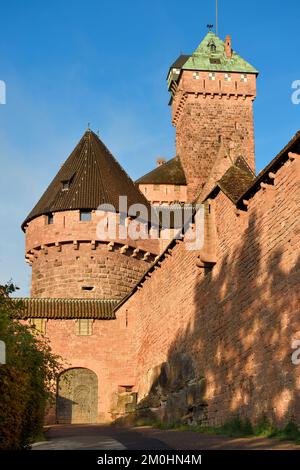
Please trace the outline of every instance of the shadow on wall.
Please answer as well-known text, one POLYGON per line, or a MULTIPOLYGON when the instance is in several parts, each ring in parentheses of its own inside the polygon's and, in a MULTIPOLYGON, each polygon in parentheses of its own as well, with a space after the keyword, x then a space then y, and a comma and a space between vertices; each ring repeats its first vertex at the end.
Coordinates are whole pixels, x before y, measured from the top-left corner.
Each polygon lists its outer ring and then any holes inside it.
MULTIPOLYGON (((241 241, 239 251, 225 257, 216 273, 210 269, 199 271, 194 290, 194 307, 195 315, 170 345, 167 362, 150 370, 152 386, 148 395, 138 403, 135 416, 163 421, 219 425, 236 415, 257 422, 264 414, 279 426, 292 419, 300 423, 300 367, 292 363, 292 340, 300 337, 299 294, 300 256, 296 259, 291 240, 283 239, 280 248, 266 249, 266 241, 263 250, 261 244, 265 229, 256 215, 250 215, 249 224, 241 241)), ((162 294, 162 302, 169 302, 162 294)), ((181 296, 186 298, 186 292, 180 292, 181 296)))

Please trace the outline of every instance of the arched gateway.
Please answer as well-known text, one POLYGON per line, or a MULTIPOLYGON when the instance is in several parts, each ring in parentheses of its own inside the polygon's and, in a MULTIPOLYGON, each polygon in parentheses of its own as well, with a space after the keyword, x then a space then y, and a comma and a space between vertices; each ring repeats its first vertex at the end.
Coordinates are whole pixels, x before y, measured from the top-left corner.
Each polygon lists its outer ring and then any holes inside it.
POLYGON ((70 424, 97 423, 98 394, 98 380, 96 374, 91 370, 84 368, 74 368, 66 371, 61 374, 58 380, 56 413, 57 423, 62 424, 70 424))

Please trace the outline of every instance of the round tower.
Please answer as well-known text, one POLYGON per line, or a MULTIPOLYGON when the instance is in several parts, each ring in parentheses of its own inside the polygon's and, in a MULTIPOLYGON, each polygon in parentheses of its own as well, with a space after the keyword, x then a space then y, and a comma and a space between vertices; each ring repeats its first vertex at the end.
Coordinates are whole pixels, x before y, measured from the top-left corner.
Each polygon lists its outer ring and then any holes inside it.
POLYGON ((159 250, 158 241, 153 239, 135 240, 121 238, 117 235, 114 240, 99 236, 97 227, 102 215, 96 209, 101 205, 110 204, 119 212, 119 196, 126 196, 128 205, 141 204, 149 208, 149 203, 98 137, 92 131, 88 130, 61 168, 39 201, 23 223, 22 227, 26 235, 26 259, 32 267, 31 297, 121 299, 129 292, 156 257, 159 250))

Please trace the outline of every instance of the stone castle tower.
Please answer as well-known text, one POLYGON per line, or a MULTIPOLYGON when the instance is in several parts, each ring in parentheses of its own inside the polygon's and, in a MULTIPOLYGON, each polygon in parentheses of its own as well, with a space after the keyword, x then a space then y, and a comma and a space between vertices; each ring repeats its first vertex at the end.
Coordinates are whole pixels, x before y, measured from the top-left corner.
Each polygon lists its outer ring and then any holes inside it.
POLYGON ((31 296, 35 298, 74 298, 121 299, 134 285, 157 255, 157 247, 156 240, 140 240, 139 243, 132 240, 103 240, 97 236, 98 208, 100 204, 112 204, 118 212, 120 194, 127 197, 128 206, 137 203, 143 204, 148 207, 149 203, 97 136, 92 131, 88 130, 73 151, 23 224, 23 229, 26 234, 26 257, 32 268, 32 277, 31 296))
MULTIPOLYGON (((49 412, 48 423, 81 423, 109 421, 135 408, 136 402, 146 396, 154 382, 159 389, 170 371, 168 361, 176 368, 177 359, 191 357, 192 368, 184 361, 178 377, 185 378, 187 372, 190 383, 184 379, 180 395, 175 391, 170 402, 177 405, 179 397, 192 396, 195 420, 203 403, 197 403, 203 378, 207 379, 212 418, 208 422, 212 425, 216 408, 221 423, 232 400, 231 391, 236 387, 237 407, 242 384, 248 383, 248 369, 243 378, 244 357, 238 349, 222 362, 220 348, 229 351, 248 338, 247 330, 236 330, 237 324, 243 325, 248 314, 258 329, 264 312, 261 302, 266 288, 271 304, 277 291, 273 287, 279 281, 277 308, 279 332, 282 324, 281 281, 292 288, 296 283, 296 276, 290 281, 282 270, 273 281, 268 267, 279 263, 282 251, 288 258, 283 267, 290 266, 292 277, 300 234, 291 231, 297 221, 299 178, 299 133, 291 142, 259 175, 255 177, 253 111, 258 71, 232 50, 230 36, 223 41, 210 31, 192 55, 179 57, 169 70, 168 85, 171 94, 172 122, 176 129, 176 155, 168 161, 160 158, 157 167, 134 183, 95 134, 88 129, 22 226, 26 236, 26 257, 32 268, 32 297, 24 300, 26 308, 23 318, 36 325, 49 337, 53 351, 63 357, 68 365, 58 379, 56 407, 49 412), (126 196, 129 204, 167 206, 173 202, 183 203, 196 201, 205 204, 204 249, 185 250, 183 240, 173 239, 163 246, 160 239, 103 239, 97 232, 99 204, 112 204, 120 215, 119 196, 126 196), (289 252, 280 245, 282 239, 292 241, 289 252), (284 200, 286 224, 282 224, 282 205, 284 200), (229 265, 237 275, 227 277, 229 265), (273 237, 284 229, 286 237, 273 237), (234 370, 233 382, 228 376, 228 370, 234 370), (243 363, 229 362, 242 357, 243 363), (68 377, 68 389, 64 384, 63 377, 68 377), (290 191, 291 196, 288 201, 284 191, 290 191), (227 399, 225 407, 223 397, 226 393, 227 399)), ((270 314, 266 311, 267 320, 260 336, 253 335, 253 354, 270 346, 262 339, 267 331, 273 331, 270 314)), ((182 417, 190 413, 191 404, 183 402, 182 417)), ((253 384, 258 384, 257 390, 268 389, 252 376, 253 384)), ((291 289, 287 296, 297 305, 291 289)), ((247 341, 243 353, 252 352, 247 341)), ((167 402, 162 399, 162 417, 167 402)), ((286 319, 294 307, 287 307, 286 319)), ((269 379, 278 385, 280 378, 269 379)), ((248 401, 247 388, 244 403, 248 401)))
POLYGON ((168 76, 168 84, 171 95, 170 103, 172 107, 172 122, 176 129, 176 152, 180 159, 187 181, 187 193, 188 201, 192 201, 201 191, 215 167, 216 161, 222 151, 225 155, 234 157, 243 156, 252 171, 254 168, 254 139, 253 116, 253 102, 256 96, 256 79, 258 71, 232 50, 230 35, 226 37, 225 43, 217 36, 213 32, 209 32, 191 56, 181 55, 171 66, 168 76))

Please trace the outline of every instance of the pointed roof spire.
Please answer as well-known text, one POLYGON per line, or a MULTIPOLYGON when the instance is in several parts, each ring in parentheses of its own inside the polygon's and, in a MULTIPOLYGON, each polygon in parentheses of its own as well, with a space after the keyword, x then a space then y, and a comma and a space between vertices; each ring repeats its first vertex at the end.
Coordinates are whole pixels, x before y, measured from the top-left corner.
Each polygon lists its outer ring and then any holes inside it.
MULTIPOLYGON (((253 73, 258 74, 258 71, 254 67, 235 52, 233 50, 230 56, 228 53, 228 47, 226 50, 226 42, 224 43, 216 34, 211 31, 209 31, 196 49, 182 67, 183 70, 194 70, 235 72, 248 73, 253 73)), ((228 41, 229 36, 225 39, 228 41)))
POLYGON ((63 165, 39 201, 22 224, 22 228, 34 218, 44 214, 60 211, 84 209, 91 210, 95 210, 102 204, 112 204, 118 212, 119 206, 119 196, 123 195, 127 196, 128 206, 136 203, 145 204, 149 209, 149 203, 111 153, 95 133, 88 128, 80 141, 63 165))
POLYGON ((182 70, 208 71, 215 72, 225 72, 252 73, 257 75, 259 72, 250 63, 245 60, 234 51, 231 49, 231 37, 227 35, 224 43, 214 32, 209 31, 192 55, 180 55, 174 63, 170 67, 167 78, 168 82, 168 88, 171 89, 173 82, 178 83, 182 70))

